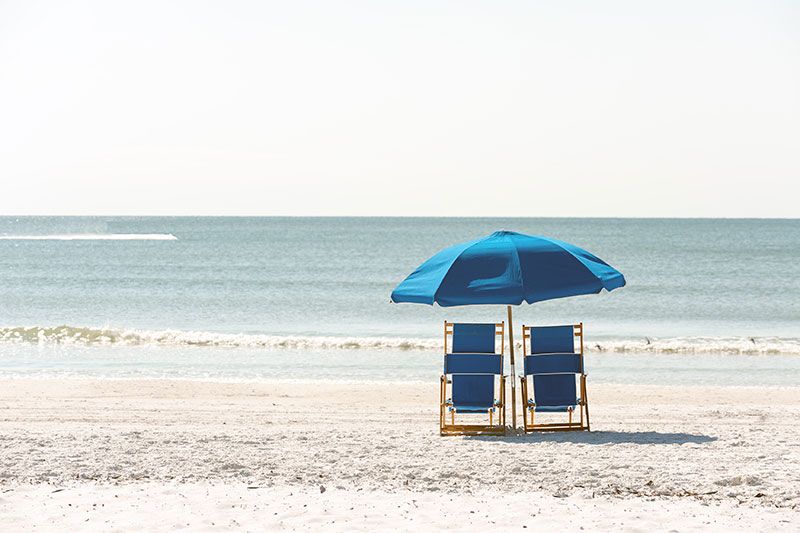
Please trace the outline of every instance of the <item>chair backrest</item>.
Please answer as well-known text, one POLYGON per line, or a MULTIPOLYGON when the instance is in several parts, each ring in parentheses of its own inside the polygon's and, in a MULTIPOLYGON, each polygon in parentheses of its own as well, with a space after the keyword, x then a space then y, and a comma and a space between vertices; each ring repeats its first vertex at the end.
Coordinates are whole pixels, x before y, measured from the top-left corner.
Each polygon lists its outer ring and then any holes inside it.
POLYGON ((539 327, 523 327, 524 373, 533 377, 534 400, 537 406, 563 406, 574 405, 576 398, 576 375, 583 373, 583 324, 574 325, 539 327), (579 338, 579 350, 576 351, 575 338, 579 338), (530 340, 530 352, 527 344, 530 340))
POLYGON ((496 348, 497 324, 453 323, 452 326, 452 353, 496 353, 496 348))
POLYGON ((444 373, 452 376, 452 398, 454 405, 466 405, 489 408, 494 404, 495 394, 495 376, 503 374, 503 356, 504 342, 501 340, 501 353, 496 353, 496 339, 498 335, 504 338, 504 323, 492 324, 445 323, 445 346, 444 373), (451 352, 447 352, 447 337, 452 335, 451 352))

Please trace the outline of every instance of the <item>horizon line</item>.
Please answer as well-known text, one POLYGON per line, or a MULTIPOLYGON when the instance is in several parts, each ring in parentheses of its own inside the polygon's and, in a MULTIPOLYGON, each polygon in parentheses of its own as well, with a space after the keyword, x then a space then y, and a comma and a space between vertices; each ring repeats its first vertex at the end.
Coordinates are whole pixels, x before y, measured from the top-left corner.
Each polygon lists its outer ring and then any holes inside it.
POLYGON ((104 217, 117 218, 356 218, 407 219, 613 219, 636 220, 800 220, 800 216, 794 217, 724 216, 612 216, 608 215, 586 216, 564 215, 559 216, 499 215, 483 215, 479 216, 457 215, 376 215, 364 214, 344 215, 322 214, 311 215, 307 214, 290 215, 282 214, 278 215, 262 214, 119 214, 59 214, 0 214, 0 218, 100 218, 104 217))

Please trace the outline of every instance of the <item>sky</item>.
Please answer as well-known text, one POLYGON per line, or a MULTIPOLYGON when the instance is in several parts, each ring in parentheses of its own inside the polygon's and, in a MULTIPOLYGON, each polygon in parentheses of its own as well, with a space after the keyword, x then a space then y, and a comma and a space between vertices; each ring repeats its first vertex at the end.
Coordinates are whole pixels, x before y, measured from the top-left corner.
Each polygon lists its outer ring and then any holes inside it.
POLYGON ((534 1, 215 1, 0 1, 0 215, 396 215, 423 216, 800 217, 800 6, 797 2, 679 1, 538 2, 534 1))

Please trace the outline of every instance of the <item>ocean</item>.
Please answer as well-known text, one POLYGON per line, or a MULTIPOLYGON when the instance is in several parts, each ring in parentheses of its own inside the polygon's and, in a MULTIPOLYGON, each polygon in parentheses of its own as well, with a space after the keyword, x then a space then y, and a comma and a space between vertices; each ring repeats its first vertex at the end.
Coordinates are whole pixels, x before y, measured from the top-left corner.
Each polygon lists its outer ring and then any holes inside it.
POLYGON ((289 379, 435 381, 441 369, 442 321, 505 321, 505 308, 497 306, 446 308, 389 303, 390 290, 424 260, 443 247, 503 229, 553 237, 586 248, 625 274, 627 286, 616 291, 515 307, 515 326, 585 322, 589 380, 625 383, 792 385, 800 384, 800 220, 688 219, 480 218, 67 217, 0 217, 0 377, 98 376, 112 378, 152 377, 222 380, 289 379))

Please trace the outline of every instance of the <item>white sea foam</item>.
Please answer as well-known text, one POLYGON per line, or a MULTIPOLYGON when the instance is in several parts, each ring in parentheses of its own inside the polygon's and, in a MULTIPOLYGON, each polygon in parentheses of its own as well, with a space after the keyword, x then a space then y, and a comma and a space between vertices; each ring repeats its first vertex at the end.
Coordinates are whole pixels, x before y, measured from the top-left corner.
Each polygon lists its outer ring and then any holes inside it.
POLYGON ((43 344, 112 345, 118 344, 131 346, 142 345, 226 347, 242 347, 272 349, 377 349, 400 350, 429 349, 438 347, 437 340, 382 337, 282 336, 262 334, 244 334, 173 330, 142 330, 64 326, 50 327, 12 327, 0 328, 0 342, 23 342, 43 344))
POLYGON ((0 240, 59 240, 63 241, 80 240, 148 240, 171 241, 178 240, 176 236, 172 234, 50 234, 48 235, 0 235, 0 240))
POLYGON ((800 355, 800 338, 762 337, 686 337, 664 338, 645 338, 638 339, 616 340, 608 340, 596 342, 590 341, 586 346, 587 352, 602 353, 631 353, 692 354, 729 354, 752 355, 800 355))
MULTIPOLYGON (((306 336, 222 333, 202 331, 163 330, 148 330, 78 327, 62 325, 51 327, 0 327, 0 343, 11 343, 93 345, 109 345, 138 346, 142 345, 247 348, 274 350, 287 349, 318 350, 441 350, 441 339, 354 336, 350 337, 326 336, 306 336)), ((650 338, 589 341, 584 348, 590 353, 640 354, 645 353, 682 354, 800 355, 800 338, 756 337, 679 337, 675 338, 650 338)))

